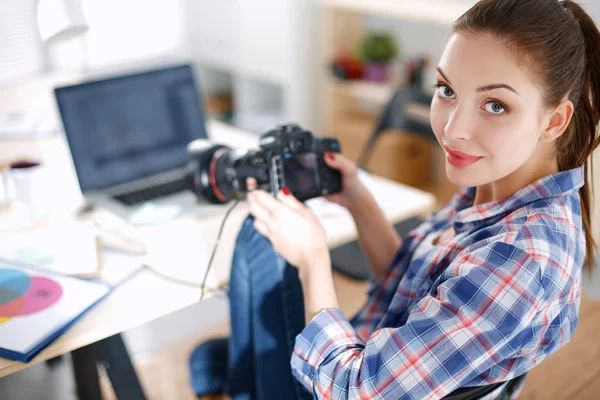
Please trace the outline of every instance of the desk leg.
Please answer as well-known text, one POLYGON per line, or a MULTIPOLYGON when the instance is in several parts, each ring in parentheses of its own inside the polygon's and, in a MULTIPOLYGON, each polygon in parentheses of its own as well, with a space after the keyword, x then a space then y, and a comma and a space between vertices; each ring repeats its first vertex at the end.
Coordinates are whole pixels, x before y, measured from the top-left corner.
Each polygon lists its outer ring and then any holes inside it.
POLYGON ((81 400, 102 400, 95 355, 92 346, 86 346, 71 352, 72 362, 76 385, 78 398, 81 400))
POLYGON ((117 398, 121 400, 145 400, 146 398, 126 349, 125 345, 120 334, 117 334, 92 345, 96 360, 104 365, 105 368, 117 398))
POLYGON ((58 356, 47 360, 44 362, 50 367, 51 367, 61 362, 62 362, 64 357, 61 355, 58 356))

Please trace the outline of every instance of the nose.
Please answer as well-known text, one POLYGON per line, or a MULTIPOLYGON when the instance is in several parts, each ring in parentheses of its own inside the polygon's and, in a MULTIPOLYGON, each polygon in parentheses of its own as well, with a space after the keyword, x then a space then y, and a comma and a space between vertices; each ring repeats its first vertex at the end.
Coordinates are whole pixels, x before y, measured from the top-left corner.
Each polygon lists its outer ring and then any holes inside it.
POLYGON ((475 121, 460 107, 456 107, 450 114, 447 122, 445 128, 445 135, 448 139, 453 140, 467 140, 471 139, 471 132, 474 126, 475 121))

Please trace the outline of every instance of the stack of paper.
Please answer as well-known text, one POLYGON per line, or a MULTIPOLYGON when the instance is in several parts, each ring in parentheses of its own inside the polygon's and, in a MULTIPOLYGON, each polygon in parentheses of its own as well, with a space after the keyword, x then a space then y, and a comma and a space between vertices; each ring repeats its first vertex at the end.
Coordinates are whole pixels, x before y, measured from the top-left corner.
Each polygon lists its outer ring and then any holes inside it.
POLYGON ((20 111, 0 111, 0 139, 13 139, 36 138, 50 136, 55 134, 60 131, 58 122, 49 109, 36 109, 38 110, 20 111))
POLYGON ((82 222, 64 223, 56 223, 41 227, 0 233, 0 259, 19 265, 31 266, 66 275, 85 277, 95 276, 99 273, 102 262, 102 255, 95 225, 91 220, 82 222))

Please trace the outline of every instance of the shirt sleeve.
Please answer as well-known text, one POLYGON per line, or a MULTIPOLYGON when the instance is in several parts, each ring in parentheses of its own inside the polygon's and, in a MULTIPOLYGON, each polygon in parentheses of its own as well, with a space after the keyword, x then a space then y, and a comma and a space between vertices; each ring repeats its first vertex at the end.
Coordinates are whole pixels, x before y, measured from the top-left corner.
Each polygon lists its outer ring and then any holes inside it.
MULTIPOLYGON (((420 399, 441 398, 505 360, 514 356, 524 342, 539 340, 527 329, 541 305, 543 291, 539 266, 527 252, 510 244, 495 242, 477 250, 458 255, 447 269, 451 276, 415 305, 404 325, 396 328, 383 328, 373 333, 364 343, 338 309, 327 309, 318 314, 297 337, 291 361, 293 375, 319 399, 420 399)), ((508 370, 506 379, 512 378, 508 370)))

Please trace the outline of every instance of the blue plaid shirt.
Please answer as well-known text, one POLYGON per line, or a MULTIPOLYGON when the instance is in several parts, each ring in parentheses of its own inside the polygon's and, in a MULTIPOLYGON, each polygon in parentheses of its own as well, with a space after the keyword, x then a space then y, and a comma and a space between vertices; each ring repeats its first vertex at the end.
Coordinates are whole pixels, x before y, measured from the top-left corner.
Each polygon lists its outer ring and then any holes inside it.
POLYGON ((581 293, 581 275, 585 252, 585 240, 578 189, 584 185, 583 167, 546 176, 525 187, 506 199, 473 206, 475 187, 460 189, 445 208, 433 214, 417 228, 408 233, 385 275, 369 286, 367 303, 349 323, 338 309, 326 309, 319 313, 296 338, 291 364, 295 377, 319 399, 439 399, 460 387, 488 385, 522 375, 569 341, 577 324, 581 293), (433 246, 431 239, 452 226, 456 233, 452 239, 433 246), (427 251, 417 252, 418 245, 430 242, 427 251))

